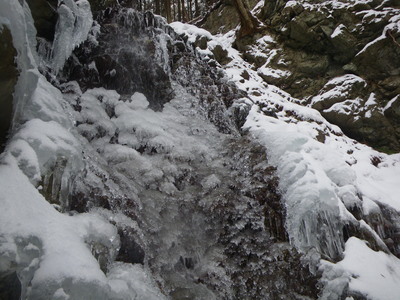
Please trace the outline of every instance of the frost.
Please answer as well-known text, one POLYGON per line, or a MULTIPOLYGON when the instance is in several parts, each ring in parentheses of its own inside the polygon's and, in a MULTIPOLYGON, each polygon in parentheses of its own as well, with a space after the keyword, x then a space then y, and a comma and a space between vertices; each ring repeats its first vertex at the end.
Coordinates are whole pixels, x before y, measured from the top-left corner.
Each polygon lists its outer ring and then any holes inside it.
MULTIPOLYGON (((117 92, 99 88, 82 91, 76 82, 62 83, 63 94, 38 73, 33 21, 27 4, 8 0, 0 3, 0 24, 10 28, 18 55, 17 61, 21 74, 15 92, 15 113, 11 137, 0 159, 0 190, 8 192, 0 194, 0 274, 16 272, 22 284, 22 299, 42 299, 44 294, 55 299, 163 299, 169 283, 175 292, 193 290, 206 299, 218 298, 202 284, 196 284, 207 277, 229 291, 233 284, 227 273, 232 264, 225 269, 216 263, 226 260, 222 249, 213 246, 223 228, 211 228, 216 224, 228 225, 226 220, 213 220, 205 213, 223 208, 218 217, 232 217, 232 243, 248 257, 253 254, 263 255, 268 247, 254 250, 246 240, 247 236, 236 234, 251 227, 259 234, 255 240, 260 246, 271 245, 270 236, 260 236, 265 221, 254 203, 233 199, 232 177, 245 178, 245 172, 226 165, 227 159, 224 155, 228 137, 221 134, 207 120, 207 115, 194 96, 175 84, 176 96, 159 111, 153 111, 142 93, 120 96, 117 92), (114 261, 121 246, 118 231, 131 230, 146 251, 154 248, 151 267, 114 261), (90 212, 65 214, 58 212, 68 206, 68 196, 73 181, 78 191, 88 191, 87 196, 110 200, 108 204, 119 211, 91 208, 92 202, 83 208, 90 212), (144 243, 140 226, 145 226, 151 242, 144 243), (138 214, 141 224, 127 216, 138 214), (51 183, 53 191, 44 190, 51 183), (163 282, 162 275, 173 283, 163 282)), ((368 231, 381 248, 385 249, 377 231, 362 220, 358 220, 349 212, 355 207, 365 216, 382 214, 381 205, 400 212, 399 198, 400 156, 379 153, 344 136, 339 128, 329 123, 314 109, 297 105, 300 101, 274 86, 268 86, 261 77, 262 73, 275 78, 290 76, 286 71, 270 69, 267 64, 280 53, 273 50, 268 54, 266 68, 257 73, 232 46, 235 36, 234 32, 214 37, 208 32, 187 24, 173 23, 172 27, 180 34, 187 34, 189 42, 195 42, 198 37, 207 37, 209 49, 198 55, 208 55, 210 49, 218 45, 227 50, 232 61, 224 66, 226 77, 232 79, 249 96, 232 105, 244 112, 250 111, 244 128, 267 149, 270 162, 276 166, 280 181, 279 186, 287 212, 286 227, 291 243, 301 252, 339 262, 320 261, 325 284, 322 299, 337 299, 345 289, 379 299, 394 299, 399 293, 399 260, 388 254, 371 250, 366 243, 353 237, 344 244, 343 227, 350 224, 368 231), (371 165, 371 157, 378 157, 381 161, 378 166, 371 165), (244 71, 248 72, 248 80, 241 77, 244 71)), ((93 24, 88 1, 67 0, 58 7, 59 19, 51 55, 53 71, 57 74, 73 50, 87 38, 93 44, 97 43, 99 24, 93 24)), ((366 86, 360 77, 348 74, 330 81, 311 102, 315 104, 339 98, 329 109, 346 113, 363 105, 360 98, 348 99, 348 88, 356 84, 366 86)), ((156 55, 168 72, 168 35, 158 37, 161 46, 156 55)), ((259 47, 275 42, 270 36, 257 40, 259 47)), ((372 108, 377 104, 374 94, 364 103, 372 108)), ((358 1, 346 3, 332 2, 333 6, 352 6, 358 1)), ((387 28, 397 30, 395 16, 387 28)), ((339 25, 332 36, 340 33, 343 27, 339 25)), ((253 264, 254 269, 265 271, 262 267, 253 264)), ((292 247, 281 242, 278 247, 292 247)), ((278 258, 271 254, 270 263, 278 258)), ((285 5, 297 5, 293 0, 285 5)), ((397 98, 387 104, 387 110, 397 98)), ((260 55, 255 47, 252 54, 260 55)), ((244 187, 253 183, 243 182, 244 187)))
POLYGON ((219 178, 214 174, 211 175, 207 177, 202 180, 201 184, 205 190, 215 189, 217 187, 221 184, 221 182, 219 178))
MULTIPOLYGON (((96 286, 98 299, 104 299, 106 278, 100 270, 97 262, 83 242, 95 241, 109 247, 118 248, 118 241, 115 228, 100 218, 93 215, 84 215, 73 217, 60 214, 45 200, 28 180, 26 176, 19 170, 16 161, 8 155, 2 159, 3 163, 0 168, 0 182, 2 190, 7 190, 7 194, 0 196, 2 207, 0 220, 4 240, 0 244, 2 253, 0 261, 0 265, 8 265, 7 260, 11 260, 11 264, 20 277, 22 282, 31 286, 26 295, 30 299, 39 299, 42 294, 54 294, 64 282, 67 282, 73 278, 79 278, 83 287, 82 293, 91 286, 96 286), (17 251, 19 259, 10 255, 4 256, 4 247, 7 243, 17 251), (40 259, 40 265, 35 263, 35 259, 40 259)), ((63 290, 73 297, 72 284, 63 290)))

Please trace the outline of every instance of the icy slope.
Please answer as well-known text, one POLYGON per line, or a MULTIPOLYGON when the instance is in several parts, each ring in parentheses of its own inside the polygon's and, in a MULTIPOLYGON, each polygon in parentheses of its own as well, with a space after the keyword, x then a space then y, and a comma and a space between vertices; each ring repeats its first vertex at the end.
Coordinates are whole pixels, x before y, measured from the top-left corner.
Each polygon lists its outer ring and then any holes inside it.
MULTIPOLYGON (((196 41, 205 36, 208 41, 208 48, 204 50, 197 48, 199 55, 208 61, 214 59, 213 51, 218 44, 226 50, 231 61, 223 67, 228 77, 235 82, 239 88, 247 92, 249 99, 238 105, 252 107, 243 128, 264 144, 271 159, 278 169, 280 184, 287 210, 286 226, 291 242, 304 252, 315 251, 323 258, 333 262, 328 264, 322 260, 320 265, 325 285, 322 296, 323 299, 337 299, 343 293, 350 295, 362 294, 372 299, 395 299, 399 292, 400 260, 391 253, 399 255, 398 241, 392 241, 399 229, 400 188, 398 182, 400 175, 400 154, 390 155, 380 153, 345 136, 337 126, 329 124, 316 110, 295 104, 301 102, 276 87, 265 83, 260 73, 253 70, 253 66, 243 60, 239 52, 232 48, 235 33, 231 31, 224 35, 213 36, 188 24, 174 23, 170 25, 179 33, 187 35, 190 41, 196 41), (389 274, 391 278, 383 282, 381 278, 389 274), (379 222, 390 223, 389 228, 379 222), (369 260, 374 260, 376 264, 369 264, 369 260), (355 259, 354 254, 358 253, 359 257, 355 259), (388 285, 384 289, 381 284, 388 285)), ((260 43, 274 42, 272 37, 264 36, 260 43)))

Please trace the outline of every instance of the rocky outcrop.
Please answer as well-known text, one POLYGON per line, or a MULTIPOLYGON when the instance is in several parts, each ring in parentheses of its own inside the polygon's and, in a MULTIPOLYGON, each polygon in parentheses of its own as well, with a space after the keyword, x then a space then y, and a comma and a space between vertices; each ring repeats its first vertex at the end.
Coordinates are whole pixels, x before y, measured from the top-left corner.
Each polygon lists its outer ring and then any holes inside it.
POLYGON ((394 123, 397 117, 390 116, 390 112, 396 109, 391 105, 396 106, 396 98, 390 104, 383 107, 384 103, 382 98, 375 94, 373 87, 360 77, 354 75, 349 74, 332 79, 322 88, 316 96, 311 99, 311 106, 320 111, 325 118, 332 123, 337 125, 349 136, 357 140, 374 146, 383 151, 390 151, 394 149, 400 149, 399 136, 394 123))
MULTIPOLYGON (((399 5, 394 1, 349 2, 345 1, 285 1, 275 0, 266 2, 262 9, 258 11, 258 17, 266 26, 261 33, 235 41, 236 46, 248 62, 252 63, 260 76, 268 83, 278 86, 300 100, 304 105, 311 105, 318 110, 331 122, 341 127, 349 136, 378 149, 389 152, 400 152, 400 140, 396 109, 399 94, 400 70, 400 52, 399 5), (361 88, 348 86, 349 81, 346 88, 352 89, 351 95, 344 90, 342 95, 331 95, 324 105, 316 104, 314 100, 323 94, 331 87, 330 80, 347 75, 357 75, 365 81, 365 87, 361 88), (327 110, 332 104, 342 102, 353 103, 357 97, 362 100, 348 108, 346 113, 336 109, 327 110), (376 103, 372 106, 365 106, 372 93, 376 103)), ((220 20, 229 17, 228 9, 219 8, 220 20)), ((218 26, 204 26, 213 32, 220 30, 218 26)))

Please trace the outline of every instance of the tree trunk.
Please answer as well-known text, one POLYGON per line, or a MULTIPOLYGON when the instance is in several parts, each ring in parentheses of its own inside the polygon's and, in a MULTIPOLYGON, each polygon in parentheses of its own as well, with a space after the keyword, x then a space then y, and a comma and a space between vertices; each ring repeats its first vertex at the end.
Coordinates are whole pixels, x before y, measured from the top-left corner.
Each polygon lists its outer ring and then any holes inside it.
POLYGON ((195 6, 195 15, 193 16, 198 17, 200 14, 199 2, 198 1, 200 0, 195 0, 194 4, 195 6))
POLYGON ((171 23, 172 22, 171 9, 171 0, 164 0, 164 5, 165 13, 167 20, 168 23, 171 23))
POLYGON ((245 37, 243 36, 251 35, 255 33, 259 27, 259 24, 256 18, 251 13, 248 5, 247 0, 232 0, 235 7, 239 15, 241 24, 241 27, 238 33, 237 32, 237 37, 245 37))
POLYGON ((160 0, 155 0, 155 14, 156 14, 160 15, 161 13, 160 4, 160 0))
POLYGON ((181 1, 179 0, 177 2, 177 18, 180 23, 182 20, 182 14, 181 1))
MULTIPOLYGON (((187 13, 185 7, 185 1, 183 0, 181 0, 181 8, 182 22, 187 22, 188 20, 187 13)), ((179 0, 178 1, 179 3, 179 0)))

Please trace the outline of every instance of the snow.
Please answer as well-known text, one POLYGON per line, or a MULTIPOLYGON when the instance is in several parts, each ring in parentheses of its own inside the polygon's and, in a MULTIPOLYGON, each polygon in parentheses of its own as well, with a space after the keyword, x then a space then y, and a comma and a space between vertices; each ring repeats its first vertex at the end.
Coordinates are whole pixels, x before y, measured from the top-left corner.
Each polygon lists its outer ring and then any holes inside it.
POLYGON ((149 101, 148 103, 147 99, 144 94, 136 92, 131 96, 131 102, 129 103, 129 107, 133 109, 146 109, 149 105, 149 101))
POLYGON ((385 111, 390 108, 393 104, 394 103, 399 99, 399 98, 398 94, 397 96, 390 100, 383 109, 383 111, 385 111))
POLYGON ((290 76, 291 74, 291 72, 277 69, 275 69, 267 67, 262 67, 258 71, 261 76, 269 76, 275 78, 280 78, 284 79, 290 76))
POLYGON ((364 293, 369 299, 382 299, 393 300, 398 299, 400 292, 400 261, 396 257, 387 254, 381 251, 377 252, 370 249, 365 242, 353 237, 346 242, 345 254, 345 258, 337 264, 348 272, 349 272, 351 277, 349 285, 349 289, 352 291, 358 291, 364 293))
POLYGON ((0 213, 0 225, 3 241, 0 247, 2 251, 4 241, 18 251, 14 254, 9 252, 8 256, 2 254, 0 266, 11 265, 19 266, 16 270, 20 275, 22 280, 32 285, 30 298, 51 291, 56 292, 60 286, 71 278, 79 279, 82 283, 97 285, 97 296, 101 299, 106 283, 106 278, 99 268, 98 262, 95 260, 85 242, 96 241, 117 248, 119 244, 118 236, 114 227, 100 218, 93 215, 67 216, 59 213, 50 205, 28 180, 26 176, 19 170, 16 160, 7 153, 2 159, 2 164, 0 168, 0 189, 8 193, 0 195, 0 200, 2 204, 2 209, 0 213), (33 258, 39 258, 40 264, 33 265, 33 258))
POLYGON ((346 28, 346 26, 342 24, 341 24, 337 26, 331 35, 331 37, 332 39, 342 34, 343 32, 346 28))
POLYGON ((298 4, 297 3, 296 1, 288 1, 285 6, 285 8, 288 7, 294 7, 298 4))
MULTIPOLYGON (((14 93, 14 115, 11 137, 0 157, 0 202, 0 274, 16 273, 21 282, 21 299, 43 299, 44 296, 53 299, 140 299, 164 299, 153 281, 149 279, 149 271, 142 267, 114 263, 120 244, 116 227, 109 222, 112 218, 116 224, 129 224, 118 215, 112 217, 100 211, 69 215, 60 212, 67 201, 65 192, 72 177, 83 169, 85 157, 81 154, 89 147, 73 127, 77 117, 87 121, 91 120, 111 134, 115 131, 107 110, 119 100, 117 92, 100 89, 88 91, 82 98, 83 114, 78 116, 70 107, 74 99, 64 96, 38 72, 38 56, 35 50, 35 31, 29 9, 24 1, 22 7, 19 1, 1 1, 0 6, 0 25, 9 27, 13 36, 13 43, 18 52, 17 63, 21 72, 14 93), (53 176, 53 190, 60 195, 47 200, 43 195, 43 183, 53 176), (95 254, 100 256, 108 265, 108 273, 102 270, 95 254), (50 205, 51 200, 61 202, 50 205), (61 185, 58 190, 54 183, 61 185), (121 284, 126 287, 121 291, 121 284), (92 103, 98 105, 91 108, 92 103)), ((85 40, 92 23, 89 3, 85 0, 75 1, 70 0, 59 6, 60 19, 53 48, 54 72, 61 68, 73 49, 85 40)), ((145 108, 147 100, 140 94, 134 94, 131 106, 145 108)), ((76 83, 71 83, 65 88, 74 93, 82 94, 76 83)))
MULTIPOLYGON (((365 45, 362 50, 357 53, 356 56, 358 56, 365 52, 368 48, 385 39, 390 38, 388 33, 392 32, 392 34, 400 31, 400 18, 399 11, 398 9, 394 9, 394 16, 392 16, 389 20, 388 25, 385 26, 383 30, 381 35, 375 39, 365 45)), ((368 13, 364 18, 369 15, 371 14, 375 15, 374 11, 368 13)), ((374 21, 377 21, 377 18, 373 18, 374 21)))
POLYGON ((198 37, 202 37, 203 36, 209 39, 211 41, 212 37, 211 33, 204 29, 199 28, 193 25, 188 24, 179 22, 174 22, 169 24, 174 30, 177 34, 181 35, 182 34, 187 34, 190 43, 194 43, 198 37))

